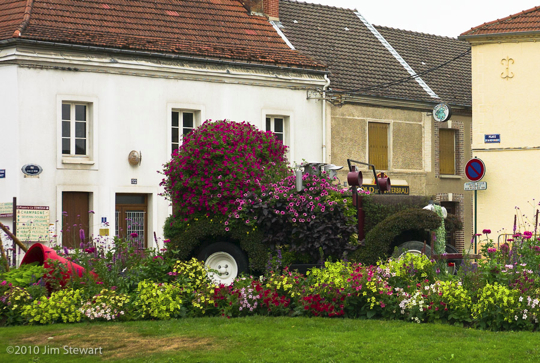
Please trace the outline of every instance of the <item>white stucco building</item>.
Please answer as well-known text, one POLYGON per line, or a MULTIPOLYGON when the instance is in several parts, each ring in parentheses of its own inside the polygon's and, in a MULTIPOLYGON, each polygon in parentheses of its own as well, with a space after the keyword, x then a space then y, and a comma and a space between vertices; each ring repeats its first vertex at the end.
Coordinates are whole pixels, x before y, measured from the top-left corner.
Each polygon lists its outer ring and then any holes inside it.
MULTIPOLYGON (((323 159, 323 101, 307 98, 307 90, 322 90, 327 84, 325 67, 290 49, 266 17, 249 14, 240 2, 235 0, 157 1, 146 7, 127 6, 121 1, 110 0, 105 6, 100 2, 86 1, 75 9, 59 0, 34 0, 29 10, 27 1, 8 0, 0 8, 0 169, 5 171, 5 177, 0 179, 0 203, 10 202, 16 196, 18 205, 49 207, 50 221, 65 246, 77 245, 80 226, 89 235, 105 234, 108 222, 109 234, 138 232, 147 246, 154 246, 154 233, 161 238, 164 221, 170 213, 169 203, 159 195, 162 165, 169 160, 173 148, 180 143, 183 131, 197 126, 206 120, 226 119, 250 122, 265 131, 268 118, 273 132, 283 133, 284 142, 290 147, 290 161, 323 159), (43 168, 38 177, 28 177, 20 169, 29 164, 43 168), (128 157, 135 150, 141 159, 129 162, 128 157), (193 25, 204 21, 205 27, 193 25)), ((11 226, 11 218, 0 218, 0 222, 11 226)))

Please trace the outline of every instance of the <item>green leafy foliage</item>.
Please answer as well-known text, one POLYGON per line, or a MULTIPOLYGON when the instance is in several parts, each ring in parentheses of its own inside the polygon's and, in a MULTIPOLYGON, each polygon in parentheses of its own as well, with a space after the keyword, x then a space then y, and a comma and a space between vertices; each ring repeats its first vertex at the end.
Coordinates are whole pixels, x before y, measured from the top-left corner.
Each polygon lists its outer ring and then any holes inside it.
POLYGON ((165 320, 182 316, 185 312, 182 307, 181 290, 178 286, 166 283, 157 283, 149 281, 143 281, 138 284, 136 300, 133 301, 134 315, 141 319, 148 319, 153 318, 165 320))
POLYGON ((375 264, 378 260, 387 258, 392 252, 395 245, 395 240, 399 235, 412 230, 416 231, 431 230, 437 229, 441 223, 441 219, 434 213, 430 211, 421 209, 408 209, 397 213, 389 217, 381 222, 366 235, 365 246, 361 247, 351 254, 351 260, 369 264, 375 264))
POLYGON ((3 325, 17 325, 23 323, 24 319, 22 315, 23 308, 32 301, 32 297, 25 288, 17 287, 12 287, 3 294, 0 298, 0 316, 3 321, 3 325))
POLYGON ((369 233, 373 228, 390 216, 402 211, 413 208, 421 209, 429 203, 430 199, 429 197, 419 196, 409 196, 405 197, 401 196, 371 194, 369 195, 364 195, 362 204, 365 215, 365 234, 369 233))
POLYGON ((52 293, 50 297, 43 296, 39 299, 32 301, 30 305, 25 305, 21 315, 26 318, 29 324, 48 324, 61 322, 66 323, 71 323, 80 322, 83 318, 83 313, 79 310, 82 305, 83 299, 81 290, 75 290, 67 288, 52 293))
POLYGON ((35 263, 22 265, 18 268, 14 268, 4 274, 0 275, 0 281, 5 281, 13 286, 26 287, 42 278, 42 277, 49 271, 42 266, 39 266, 36 261, 35 263))
POLYGON ((251 269, 257 271, 264 271, 268 251, 267 246, 262 243, 264 236, 258 228, 248 225, 243 226, 227 231, 225 229, 225 217, 220 215, 210 217, 203 214, 186 221, 169 215, 164 227, 164 236, 171 241, 167 245, 167 256, 174 259, 187 260, 195 255, 198 249, 208 243, 215 241, 226 241, 236 243, 247 253, 249 260, 251 269))

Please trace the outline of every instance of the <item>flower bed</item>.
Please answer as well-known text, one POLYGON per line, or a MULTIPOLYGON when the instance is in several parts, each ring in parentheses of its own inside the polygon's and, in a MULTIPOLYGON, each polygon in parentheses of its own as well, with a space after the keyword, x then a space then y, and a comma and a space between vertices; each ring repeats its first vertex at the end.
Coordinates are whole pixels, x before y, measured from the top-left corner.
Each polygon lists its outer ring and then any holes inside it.
POLYGON ((273 270, 260 277, 245 276, 238 278, 229 286, 215 286, 206 276, 206 271, 201 261, 171 261, 162 252, 141 252, 131 247, 128 241, 118 240, 114 248, 108 250, 83 246, 75 251, 70 251, 69 258, 89 270, 100 272, 97 280, 90 275, 74 276, 63 286, 53 284, 55 274, 61 274, 61 267, 40 277, 44 270, 34 266, 25 266, 2 275, 3 281, 0 285, 0 307, 3 324, 35 324, 72 323, 86 321, 121 321, 147 319, 169 319, 190 316, 221 316, 229 318, 249 315, 342 317, 366 319, 398 319, 418 323, 439 322, 493 330, 537 330, 540 313, 540 285, 538 281, 540 254, 537 240, 529 233, 515 234, 512 242, 497 248, 489 241, 482 246, 483 259, 477 262, 466 259, 457 276, 450 275, 435 261, 419 255, 409 255, 399 260, 390 260, 370 266, 345 262, 326 262, 323 269, 314 268, 304 276, 272 264, 273 270))

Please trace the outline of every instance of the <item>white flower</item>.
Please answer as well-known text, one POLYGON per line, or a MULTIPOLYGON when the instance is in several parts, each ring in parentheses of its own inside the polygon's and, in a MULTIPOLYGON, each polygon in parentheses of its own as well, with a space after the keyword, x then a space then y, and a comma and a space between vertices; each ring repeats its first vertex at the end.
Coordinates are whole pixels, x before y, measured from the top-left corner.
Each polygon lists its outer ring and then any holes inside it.
POLYGON ((519 298, 520 303, 521 302, 523 301, 523 297, 521 295, 519 298))

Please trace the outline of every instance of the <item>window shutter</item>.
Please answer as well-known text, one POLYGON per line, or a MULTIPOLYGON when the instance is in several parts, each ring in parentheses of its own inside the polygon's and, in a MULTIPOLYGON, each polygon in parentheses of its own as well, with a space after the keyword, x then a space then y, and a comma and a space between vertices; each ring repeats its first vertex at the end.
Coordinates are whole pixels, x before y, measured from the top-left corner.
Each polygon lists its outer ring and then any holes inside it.
POLYGON ((369 123, 368 130, 369 156, 369 163, 375 165, 376 170, 388 170, 388 124, 380 123, 369 123))
POLYGON ((439 154, 440 174, 455 175, 455 131, 452 129, 439 129, 440 136, 439 143, 439 154))

